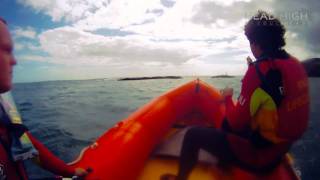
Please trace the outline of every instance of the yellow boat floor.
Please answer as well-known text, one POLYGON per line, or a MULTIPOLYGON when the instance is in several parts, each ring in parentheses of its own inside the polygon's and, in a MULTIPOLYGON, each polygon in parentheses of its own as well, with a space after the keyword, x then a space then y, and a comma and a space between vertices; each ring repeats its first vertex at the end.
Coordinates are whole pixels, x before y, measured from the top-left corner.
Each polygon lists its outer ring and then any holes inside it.
MULTIPOLYGON (((155 157, 153 158, 148 160, 144 169, 140 175, 138 179, 139 180, 160 180, 161 176, 168 173, 173 174, 177 174, 178 166, 178 159, 174 158, 159 157, 155 157)), ((220 179, 227 180, 232 179, 230 173, 224 172, 216 167, 216 166, 203 163, 198 163, 191 173, 189 179, 190 180, 222 180, 220 179)))

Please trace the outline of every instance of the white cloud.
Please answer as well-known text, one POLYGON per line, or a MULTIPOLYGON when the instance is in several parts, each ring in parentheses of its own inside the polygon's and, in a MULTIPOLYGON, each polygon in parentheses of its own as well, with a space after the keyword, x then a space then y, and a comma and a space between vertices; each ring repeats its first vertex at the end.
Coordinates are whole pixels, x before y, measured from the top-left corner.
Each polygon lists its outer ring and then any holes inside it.
POLYGON ((42 48, 41 47, 34 44, 34 43, 23 41, 18 41, 14 43, 14 49, 18 51, 25 50, 38 51, 42 51, 42 48))
MULTIPOLYGON (((43 58, 50 62, 73 66, 96 67, 101 66, 116 74, 120 74, 125 71, 130 74, 160 74, 173 73, 191 75, 199 74, 206 75, 220 73, 241 74, 246 68, 245 57, 250 55, 249 43, 243 33, 243 26, 249 17, 255 13, 257 9, 262 8, 275 13, 277 8, 272 0, 259 1, 255 0, 166 0, 117 0, 113 1, 103 0, 18 0, 19 2, 51 17, 53 21, 64 21, 70 25, 45 31, 38 35, 40 46, 29 46, 25 44, 16 45, 17 50, 27 47, 32 50, 42 50, 49 54, 49 58, 43 58), (97 33, 98 30, 105 30, 105 34, 97 33), (127 32, 125 33, 111 33, 111 30, 115 32, 127 32)), ((301 36, 297 31, 288 33, 288 50, 298 53, 298 57, 309 57, 314 54, 310 51, 304 49, 308 48, 300 43, 301 36)), ((25 36, 36 38, 37 34, 30 34, 20 32, 20 37, 25 36)), ((42 60, 42 57, 25 56, 23 59, 42 60)))
POLYGON ((132 25, 137 24, 141 24, 154 21, 158 17, 162 15, 166 10, 167 8, 161 4, 159 0, 147 0, 149 1, 141 0, 130 1, 128 0, 119 0, 115 1, 111 1, 107 7, 99 8, 95 13, 88 15, 88 17, 81 20, 75 23, 75 27, 82 29, 91 30, 95 30, 101 28, 123 28, 132 25))
POLYGON ((119 29, 160 39, 198 39, 202 40, 210 38, 217 39, 221 39, 240 34, 242 30, 243 23, 239 21, 228 23, 222 17, 216 22, 211 22, 207 24, 200 25, 194 21, 194 16, 200 13, 207 14, 213 9, 206 9, 196 8, 206 2, 212 2, 215 4, 229 5, 243 0, 230 0, 224 1, 218 0, 212 1, 206 0, 183 0, 175 1, 173 6, 169 7, 159 0, 134 0, 136 1, 124 0, 111 1, 75 0, 65 1, 59 0, 55 1, 45 0, 40 2, 39 0, 20 0, 20 2, 37 10, 49 15, 55 20, 61 20, 65 19, 71 21, 72 26, 80 30, 93 31, 104 28, 113 29, 119 29))
POLYGON ((217 0, 213 1, 195 0, 180 0, 175 2, 174 6, 168 8, 158 0, 134 0, 136 1, 124 0, 110 1, 76 0, 64 1, 60 0, 54 1, 46 0, 38 2, 40 0, 20 0, 20 2, 37 10, 49 15, 55 20, 61 20, 65 19, 71 21, 73 26, 78 29, 94 31, 95 30, 105 28, 119 29, 119 28, 141 34, 146 34, 158 37, 173 38, 192 38, 199 37, 204 38, 211 37, 218 34, 220 38, 224 38, 226 33, 231 34, 235 32, 230 29, 226 30, 223 26, 222 19, 215 24, 213 22, 206 27, 200 26, 194 23, 192 17, 198 13, 208 13, 196 8, 204 2, 211 2, 219 4, 225 4, 230 5, 241 0, 231 0, 223 1, 217 0))
POLYGON ((251 2, 251 0, 208 0, 205 2, 212 2, 218 5, 223 6, 225 7, 230 6, 237 2, 251 2))
POLYGON ((83 18, 87 17, 96 11, 97 9, 104 8, 108 5, 108 1, 102 0, 67 0, 69 1, 63 0, 18 0, 18 2, 24 5, 32 8, 39 12, 41 12, 47 15, 51 16, 52 20, 54 21, 58 21, 65 20, 69 22, 74 22, 83 18))
POLYGON ((187 50, 185 43, 175 42, 176 43, 160 42, 160 43, 151 41, 144 36, 133 35, 125 37, 107 37, 82 31, 72 27, 66 27, 62 28, 59 28, 47 31, 39 35, 41 47, 45 51, 57 61, 68 63, 84 63, 89 64, 114 63, 151 62, 155 62, 179 64, 184 62, 196 55, 196 52, 187 50))
MULTIPOLYGON (((73 0, 64 4, 57 1, 56 3, 44 1, 42 5, 32 3, 36 0, 26 0, 25 3, 40 11, 44 11, 55 20, 60 20, 64 19, 72 22, 70 26, 63 27, 45 31, 39 35, 40 46, 50 57, 48 61, 61 64, 79 66, 107 66, 122 71, 125 66, 126 71, 133 74, 137 71, 148 74, 156 73, 165 74, 170 72, 174 73, 192 75, 197 71, 203 74, 212 74, 213 71, 205 70, 210 67, 216 70, 213 72, 219 72, 219 67, 226 67, 220 63, 232 64, 236 57, 230 58, 227 52, 247 51, 247 44, 243 43, 244 39, 242 32, 243 20, 233 23, 231 23, 222 19, 216 23, 214 22, 207 25, 201 25, 194 23, 192 18, 195 13, 195 6, 202 2, 197 0, 177 1, 170 7, 157 0, 145 1, 131 1, 125 0, 113 1, 91 11, 87 14, 83 16, 81 5, 74 4, 74 8, 80 7, 78 15, 73 12, 67 12, 68 7, 73 0), (122 36, 105 36, 94 34, 96 30, 105 28, 133 32, 133 34, 122 36), (196 64, 190 65, 192 58, 196 64), (213 66, 216 62, 219 66, 213 66)), ((93 2, 88 1, 86 6, 91 7, 93 2)), ((33 57, 25 59, 37 59, 33 57)))
POLYGON ((34 28, 30 27, 22 28, 23 27, 18 27, 13 31, 13 35, 15 39, 22 38, 35 39, 37 34, 34 28))

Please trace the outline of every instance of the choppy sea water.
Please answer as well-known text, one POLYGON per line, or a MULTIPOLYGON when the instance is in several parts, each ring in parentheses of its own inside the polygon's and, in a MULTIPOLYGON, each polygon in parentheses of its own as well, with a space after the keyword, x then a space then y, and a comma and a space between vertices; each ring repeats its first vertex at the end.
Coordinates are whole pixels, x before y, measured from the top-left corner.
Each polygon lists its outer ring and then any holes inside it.
MULTIPOLYGON (((135 81, 117 81, 117 79, 84 80, 78 81, 58 81, 15 84, 13 91, 14 98, 26 124, 33 135, 49 148, 53 153, 65 161, 69 162, 75 159, 83 147, 88 145, 110 128, 117 122, 125 118, 140 107, 156 97, 171 89, 183 84, 196 78, 188 77, 181 79, 166 79, 135 81)), ((311 107, 309 128, 302 139, 293 146, 291 151, 295 158, 296 166, 303 180, 311 180, 320 178, 320 142, 320 124, 319 120, 320 116, 320 96, 317 91, 320 89, 320 78, 310 78, 311 107)), ((228 78, 220 78, 200 77, 200 79, 210 84, 219 89, 228 86, 235 88, 235 97, 239 96, 240 81, 242 77, 228 78)), ((31 163, 27 163, 29 175, 32 178, 53 177, 51 174, 39 168, 31 163)))

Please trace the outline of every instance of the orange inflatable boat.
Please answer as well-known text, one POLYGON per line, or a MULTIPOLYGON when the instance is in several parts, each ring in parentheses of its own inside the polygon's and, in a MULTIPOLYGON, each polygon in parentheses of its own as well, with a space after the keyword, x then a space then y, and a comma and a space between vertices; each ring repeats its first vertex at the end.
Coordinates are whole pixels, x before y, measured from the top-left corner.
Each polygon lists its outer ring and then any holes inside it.
MULTIPOLYGON (((156 98, 132 114, 126 119, 118 123, 104 134, 90 146, 83 150, 77 160, 69 164, 75 167, 89 168, 93 171, 85 178, 92 180, 159 180, 161 175, 168 173, 176 173, 178 166, 178 158, 185 129, 192 125, 210 126, 219 128, 223 118, 225 110, 218 90, 199 80, 195 80, 170 91, 156 98)), ((189 180, 238 179, 270 179, 285 180, 298 179, 288 157, 269 175, 260 175, 247 172, 236 167, 232 167, 227 170, 218 168, 215 164, 215 158, 201 151, 198 162, 191 174, 189 180)))

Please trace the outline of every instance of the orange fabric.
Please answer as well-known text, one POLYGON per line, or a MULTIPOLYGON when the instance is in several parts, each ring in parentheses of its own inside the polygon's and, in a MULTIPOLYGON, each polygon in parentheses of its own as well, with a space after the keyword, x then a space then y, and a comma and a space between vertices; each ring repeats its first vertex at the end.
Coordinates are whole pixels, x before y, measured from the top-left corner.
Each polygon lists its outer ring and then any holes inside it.
MULTIPOLYGON (((220 127, 222 121, 225 116, 225 107, 221 102, 222 98, 218 90, 201 81, 193 81, 166 93, 153 100, 133 113, 110 129, 90 146, 86 148, 78 159, 71 164, 74 167, 92 168, 92 172, 88 174, 87 179, 122 180, 133 180, 137 178, 143 169, 146 163, 159 143, 162 142, 174 124, 181 121, 192 124, 196 122, 201 125, 210 124, 216 127, 220 127), (194 114, 190 119, 190 114, 194 114)), ((271 177, 285 177, 284 179, 291 179, 291 176, 287 176, 289 169, 285 169, 282 173, 271 177)), ((235 142, 235 146, 242 151, 242 145, 246 145, 247 141, 241 139, 235 142)), ((252 150, 248 152, 254 152, 249 145, 248 148, 244 146, 244 154, 246 149, 252 150)), ((237 173, 236 178, 242 176, 237 173)), ((265 178, 268 180, 276 178, 265 178)), ((259 175, 256 179, 260 179, 259 175)))
POLYGON ((183 121, 186 125, 195 124, 201 125, 206 124, 210 124, 213 126, 219 126, 219 122, 221 122, 224 116, 224 110, 223 106, 219 101, 221 97, 217 90, 202 82, 193 81, 166 93, 153 100, 139 109, 121 122, 116 125, 99 138, 95 143, 86 150, 80 160, 73 164, 74 167, 80 166, 85 168, 89 167, 93 169, 92 173, 88 174, 87 179, 93 179, 98 178, 108 180, 131 180, 135 179, 143 168, 149 156, 159 142, 161 142, 174 124, 183 121))

